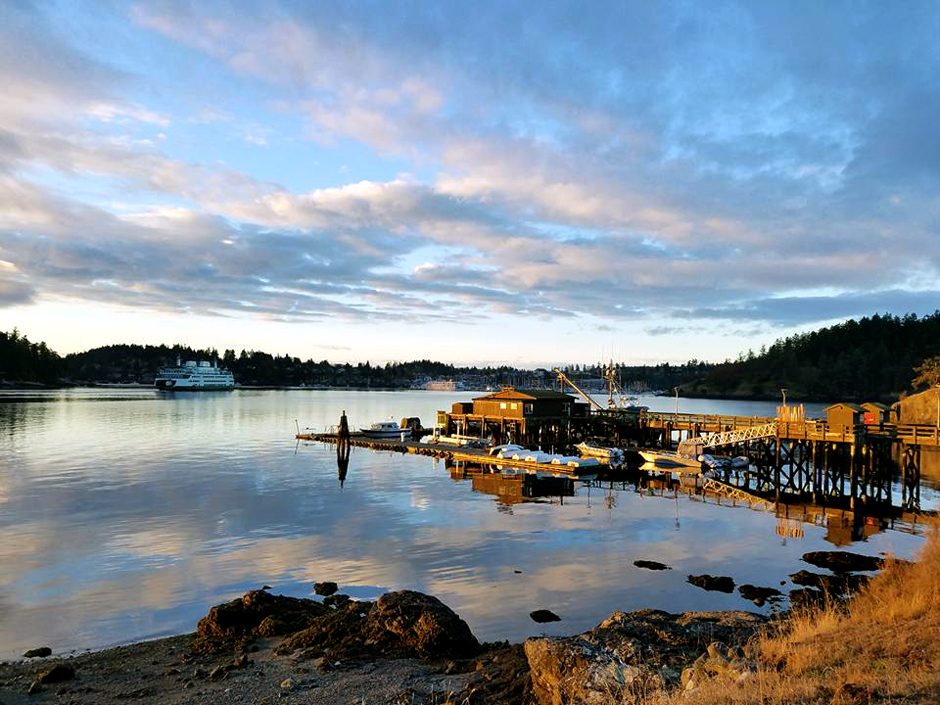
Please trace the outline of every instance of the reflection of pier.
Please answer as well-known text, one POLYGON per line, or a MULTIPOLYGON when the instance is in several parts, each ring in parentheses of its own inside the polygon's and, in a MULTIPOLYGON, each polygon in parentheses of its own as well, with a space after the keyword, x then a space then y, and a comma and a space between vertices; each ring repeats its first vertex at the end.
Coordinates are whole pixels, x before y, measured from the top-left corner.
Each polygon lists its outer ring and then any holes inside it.
POLYGON ((470 479, 473 491, 495 496, 500 504, 509 505, 546 498, 559 498, 562 503, 564 498, 574 496, 574 480, 570 477, 541 474, 534 472, 505 472, 493 467, 462 463, 458 463, 448 467, 451 477, 456 480, 470 479))

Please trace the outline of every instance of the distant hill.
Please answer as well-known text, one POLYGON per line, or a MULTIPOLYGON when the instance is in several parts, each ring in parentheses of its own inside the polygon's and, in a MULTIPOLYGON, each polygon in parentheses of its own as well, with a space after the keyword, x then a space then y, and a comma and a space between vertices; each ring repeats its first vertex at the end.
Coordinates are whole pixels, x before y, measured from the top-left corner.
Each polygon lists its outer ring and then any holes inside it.
POLYGON ((741 356, 738 360, 714 366, 706 373, 689 380, 682 386, 682 393, 691 396, 755 399, 780 399, 780 388, 786 388, 788 399, 831 401, 893 401, 911 387, 915 367, 927 358, 940 354, 940 310, 931 314, 920 318, 912 314, 901 317, 890 315, 875 315, 779 340, 766 350, 741 356))
MULTIPOLYGON (((915 367, 930 357, 940 355, 940 311, 924 317, 876 315, 776 341, 769 349, 743 354, 736 360, 715 364, 693 360, 683 365, 617 366, 623 385, 638 391, 679 388, 683 396, 753 399, 780 399, 780 388, 787 388, 789 399, 832 401, 894 400, 911 387, 915 367)), ((176 363, 177 355, 184 360, 216 360, 233 371, 238 384, 258 386, 310 386, 406 388, 423 379, 443 378, 460 379, 469 390, 506 384, 522 387, 543 387, 551 385, 555 376, 547 370, 521 370, 510 367, 461 367, 428 360, 380 365, 319 362, 257 351, 203 350, 182 346, 109 345, 61 358, 43 343, 33 343, 16 331, 0 334, 0 380, 9 383, 151 383, 159 368, 176 363)), ((565 366, 564 373, 590 389, 602 384, 603 364, 565 366)))

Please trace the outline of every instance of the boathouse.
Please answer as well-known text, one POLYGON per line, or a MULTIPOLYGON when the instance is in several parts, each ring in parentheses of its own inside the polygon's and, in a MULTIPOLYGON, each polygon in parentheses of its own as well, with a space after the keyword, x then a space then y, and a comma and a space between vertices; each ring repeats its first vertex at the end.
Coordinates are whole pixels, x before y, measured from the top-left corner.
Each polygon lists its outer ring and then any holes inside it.
POLYGON ((827 424, 831 427, 854 427, 860 424, 864 410, 862 407, 854 403, 843 402, 827 406, 824 410, 827 416, 827 424))
POLYGON ((861 405, 863 412, 863 423, 866 425, 881 425, 889 422, 890 407, 885 404, 877 402, 867 402, 861 405))
POLYGON ((550 390, 519 389, 508 388, 475 398, 470 403, 460 402, 454 404, 450 413, 444 417, 447 435, 470 436, 498 443, 513 442, 529 445, 550 445, 569 435, 572 424, 582 424, 589 416, 587 404, 578 403, 573 395, 550 390))

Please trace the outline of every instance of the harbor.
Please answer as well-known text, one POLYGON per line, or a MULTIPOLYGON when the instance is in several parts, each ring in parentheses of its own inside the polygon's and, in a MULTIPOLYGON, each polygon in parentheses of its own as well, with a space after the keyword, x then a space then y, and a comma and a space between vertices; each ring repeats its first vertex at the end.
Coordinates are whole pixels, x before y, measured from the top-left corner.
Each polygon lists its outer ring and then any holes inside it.
POLYGON ((818 506, 845 509, 880 507, 910 514, 921 511, 920 492, 923 462, 940 454, 940 425, 893 422, 887 405, 838 403, 825 407, 825 418, 807 418, 802 406, 779 406, 774 416, 654 412, 636 405, 617 406, 611 393, 607 408, 576 388, 583 400, 562 391, 505 389, 453 404, 450 411, 438 411, 433 428, 423 428, 418 417, 405 417, 382 438, 365 430, 350 433, 343 413, 338 427, 321 432, 297 432, 296 440, 336 444, 338 453, 347 453, 350 446, 443 458, 452 463, 578 478, 617 480, 636 473, 671 475, 695 491, 779 503, 811 503, 818 506), (604 458, 578 460, 578 446, 609 448, 618 453, 615 464, 604 458), (499 452, 502 447, 514 448, 512 453, 499 452))

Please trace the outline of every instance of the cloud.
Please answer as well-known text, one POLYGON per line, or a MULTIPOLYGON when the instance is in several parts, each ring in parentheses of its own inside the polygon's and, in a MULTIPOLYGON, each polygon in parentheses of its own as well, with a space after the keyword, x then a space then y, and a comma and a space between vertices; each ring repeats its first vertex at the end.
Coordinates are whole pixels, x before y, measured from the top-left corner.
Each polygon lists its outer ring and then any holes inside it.
POLYGON ((584 10, 558 1, 531 8, 514 5, 373 8, 353 3, 224 7, 170 1, 135 5, 119 22, 147 51, 184 56, 199 68, 169 80, 138 57, 74 46, 57 17, 25 6, 7 7, 0 52, 0 77, 11 88, 0 114, 0 257, 16 265, 16 285, 7 283, 0 303, 59 295, 163 309, 172 307, 306 319, 334 316, 484 320, 489 316, 599 317, 611 324, 641 319, 652 336, 677 334, 661 320, 718 318, 783 326, 886 310, 924 310, 940 272, 937 248, 940 101, 935 97, 937 12, 917 2, 898 8, 843 6, 664 6, 655 10, 612 2, 584 10), (232 165, 195 136, 217 131, 238 139, 232 165), (341 180, 319 168, 319 158, 353 166, 341 180), (288 150, 281 127, 292 119, 303 122, 288 150))

